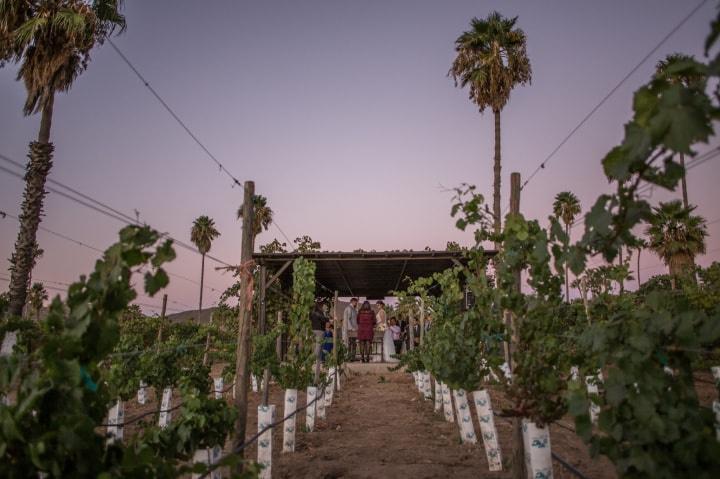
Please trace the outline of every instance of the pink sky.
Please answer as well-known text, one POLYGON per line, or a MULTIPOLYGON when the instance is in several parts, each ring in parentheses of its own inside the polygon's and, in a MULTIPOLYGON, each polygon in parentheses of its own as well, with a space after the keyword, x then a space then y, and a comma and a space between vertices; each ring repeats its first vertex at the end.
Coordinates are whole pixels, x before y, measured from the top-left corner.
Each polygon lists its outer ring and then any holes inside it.
MULTIPOLYGON (((456 231, 449 216, 450 194, 442 190, 469 181, 491 198, 493 135, 491 115, 481 115, 446 75, 453 56, 453 42, 473 16, 484 16, 496 8, 506 15, 519 15, 519 26, 526 30, 533 71, 533 85, 516 89, 503 115, 503 203, 507 202, 510 171, 527 176, 595 104, 698 2, 670 1, 601 2, 399 1, 353 2, 214 2, 212 8, 197 2, 126 2, 128 31, 114 41, 221 162, 241 180, 254 179, 258 193, 267 196, 280 226, 291 239, 308 233, 328 250, 443 249, 450 239, 469 245, 471 235, 456 231)), ((52 135, 56 150, 52 177, 130 214, 137 208, 143 220, 187 242, 193 218, 205 213, 214 218, 222 234, 210 252, 228 262, 239 261, 240 227, 234 216, 243 196, 162 108, 109 46, 102 46, 70 92, 57 97, 52 135)), ((632 92, 650 77, 656 61, 675 50, 699 55, 714 8, 710 1, 637 72, 560 151, 523 192, 521 210, 529 217, 545 219, 557 191, 573 190, 587 209, 608 187, 599 163, 604 154, 622 139, 622 126, 630 117, 632 92)), ((24 162, 28 141, 35 137, 40 117, 22 117, 23 86, 14 80, 16 66, 0 69, 0 153, 24 162)), ((50 193, 43 226, 103 249, 113 241, 121 224, 50 193)), ((697 261, 704 266, 720 257, 719 162, 712 160, 688 173, 690 199, 709 223, 708 253, 697 261)), ((69 282, 90 269, 98 254, 40 231, 39 240, 46 252, 33 276, 46 281, 69 282)), ((18 215, 23 183, 0 171, 0 210, 18 215)), ((197 305, 197 285, 174 277, 168 291, 173 310, 197 305)), ((167 269, 190 278, 199 278, 200 257, 179 249, 179 258, 167 269)), ((17 222, 0 218, 0 255, 9 259, 17 231, 17 222)), ((232 282, 208 261, 207 284, 220 291, 232 282)), ((642 264, 644 277, 664 271, 657 257, 646 252, 642 264)), ((258 239, 259 245, 282 236, 273 228, 258 239)), ((678 196, 655 191, 652 202, 678 196)), ((218 292, 206 292, 207 306, 217 299, 218 292)), ((159 306, 160 300, 144 298, 141 302, 159 306)))

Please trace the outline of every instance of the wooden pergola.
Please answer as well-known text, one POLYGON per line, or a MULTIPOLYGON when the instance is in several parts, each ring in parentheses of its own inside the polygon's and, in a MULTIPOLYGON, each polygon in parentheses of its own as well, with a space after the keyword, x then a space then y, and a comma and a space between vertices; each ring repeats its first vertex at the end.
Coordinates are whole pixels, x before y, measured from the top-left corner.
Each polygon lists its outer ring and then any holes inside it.
MULTIPOLYGON (((381 299, 395 291, 403 289, 407 285, 406 281, 430 276, 435 273, 457 265, 463 265, 467 263, 462 252, 446 251, 394 251, 390 252, 335 252, 254 254, 253 259, 260 267, 273 276, 265 282, 265 288, 278 279, 284 289, 289 289, 292 283, 292 262, 300 256, 316 263, 316 281, 320 288, 325 289, 327 293, 343 297, 358 297, 362 296, 373 299, 381 299)), ((495 251, 489 251, 485 254, 493 255, 495 251)))

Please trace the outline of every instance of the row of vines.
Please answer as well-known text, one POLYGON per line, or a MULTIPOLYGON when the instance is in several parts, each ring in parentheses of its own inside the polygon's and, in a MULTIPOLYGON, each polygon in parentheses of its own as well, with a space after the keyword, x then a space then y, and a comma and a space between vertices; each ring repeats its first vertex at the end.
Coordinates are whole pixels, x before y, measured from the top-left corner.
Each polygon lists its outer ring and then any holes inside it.
MULTIPOLYGON (((576 433, 589 445, 591 454, 609 457, 621 477, 645 478, 720 477, 720 403, 702 404, 695 387, 698 374, 720 364, 720 264, 671 278, 671 282, 650 281, 637 291, 616 293, 608 285, 627 277, 625 266, 589 269, 590 258, 601 258, 612 265, 623 249, 636 249, 641 240, 637 233, 642 224, 651 221, 652 206, 638 194, 639 186, 649 184, 674 190, 684 172, 677 160, 678 154, 693 155, 694 146, 709 140, 720 115, 720 56, 703 63, 689 57, 670 66, 666 75, 658 75, 634 94, 633 117, 625 126, 624 140, 601 161, 614 193, 601 195, 585 217, 582 238, 573 242, 558 218, 550 215, 546 226, 519 213, 507 214, 502 232, 494 234, 492 214, 472 185, 457 188, 452 213, 460 230, 472 229, 477 246, 466 251, 468 263, 414 282, 401 295, 401 305, 416 307, 415 296, 433 313, 433 324, 421 345, 404 356, 401 363, 414 373, 419 388, 428 397, 432 396, 430 375, 436 379, 436 409, 453 421, 453 394, 463 441, 476 442, 467 400, 471 394, 477 409, 490 468, 495 471, 512 462, 501 455, 494 426, 494 415, 519 418, 522 424, 524 448, 528 477, 552 477, 548 425, 567 415, 574 417, 576 433), (562 294, 566 268, 584 284, 601 282, 592 295, 567 303, 562 294), (488 393, 490 389, 501 391, 506 403, 494 414, 488 393), (483 254, 482 243, 498 245, 497 256, 483 254), (681 76, 704 79, 696 82, 672 81, 681 76), (464 303, 469 292, 475 303, 469 308, 464 303)), ((711 52, 720 33, 720 19, 713 21, 705 52, 711 52)))
MULTIPOLYGON (((178 477, 193 473, 197 477, 218 477, 220 466, 234 477, 269 476, 269 464, 246 463, 243 472, 238 474, 239 451, 224 450, 233 431, 237 413, 229 398, 235 395, 234 367, 238 326, 238 309, 230 304, 238 294, 237 284, 227 290, 209 323, 172 322, 164 318, 144 316, 136 306, 128 306, 137 297, 133 282, 142 279, 144 292, 153 297, 170 282, 162 266, 176 258, 172 243, 148 227, 130 226, 121 230, 118 242, 106 250, 91 274, 70 285, 66 299, 53 298, 47 316, 37 319, 2 319, 0 336, 17 335, 17 341, 11 354, 0 356, 0 457, 0 477, 25 478, 39 473, 44 477, 178 477), (124 405, 133 400, 141 414, 125 415, 124 405), (154 407, 149 403, 154 391, 154 407)), ((330 383, 327 373, 314 385, 313 339, 308 317, 314 298, 314 265, 300 258, 295 263, 295 283, 292 298, 271 287, 266 300, 269 326, 266 334, 254 333, 251 360, 254 390, 267 369, 276 383, 297 397, 297 389, 322 387, 330 383), (286 337, 291 345, 284 359, 275 354, 278 337, 286 337), (291 311, 286 321, 278 312, 291 311)), ((314 419, 316 407, 307 408, 308 423, 314 419)), ((286 441, 288 450, 295 450, 291 441, 286 441)))

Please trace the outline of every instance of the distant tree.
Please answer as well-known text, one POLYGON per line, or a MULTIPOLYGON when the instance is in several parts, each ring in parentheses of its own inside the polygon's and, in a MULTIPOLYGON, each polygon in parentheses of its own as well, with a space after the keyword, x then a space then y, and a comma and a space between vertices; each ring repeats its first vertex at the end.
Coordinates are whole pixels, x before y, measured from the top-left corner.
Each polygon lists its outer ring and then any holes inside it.
POLYGON ((653 208, 653 214, 646 232, 648 239, 648 247, 658 255, 668 267, 670 276, 674 278, 685 275, 693 271, 695 257, 700 254, 704 254, 706 249, 705 240, 707 236, 706 220, 700 216, 692 215, 695 207, 685 208, 678 199, 667 203, 660 203, 659 207, 653 208))
POLYGON ((33 284, 28 293, 28 303, 31 309, 35 316, 35 319, 39 321, 40 317, 40 312, 42 309, 45 301, 49 300, 48 294, 44 287, 41 283, 36 283, 33 284))
POLYGON ((531 82, 532 74, 531 67, 526 50, 526 36, 522 29, 516 27, 517 17, 506 18, 497 12, 492 12, 484 19, 473 18, 470 23, 470 30, 464 32, 455 40, 456 57, 448 73, 454 80, 456 86, 469 87, 469 99, 478 106, 481 113, 487 108, 491 109, 494 115, 495 137, 493 201, 494 230, 497 235, 501 230, 501 124, 500 120, 501 112, 509 100, 511 92, 517 85, 524 85, 531 82))
POLYGON ((264 254, 283 253, 287 252, 286 248, 288 244, 279 242, 276 238, 273 241, 267 244, 260 246, 260 252, 264 254))
MULTIPOLYGON (((706 81, 706 76, 699 73, 697 69, 683 68, 683 65, 692 65, 695 61, 694 56, 678 53, 672 53, 656 64, 656 77, 665 78, 671 83, 679 84, 685 87, 701 87, 706 81)), ((681 186, 683 205, 686 209, 689 207, 686 175, 684 170, 681 179, 681 186)), ((681 166, 685 171, 685 156, 681 152, 679 156, 681 166)))
POLYGON ((121 32, 125 30, 125 18, 120 14, 121 0, 52 0, 36 1, 0 0, 0 68, 9 62, 20 64, 17 79, 24 82, 28 94, 22 111, 26 115, 42 112, 42 116, 37 140, 30 143, 19 229, 17 237, 11 274, 9 314, 20 316, 25 305, 36 237, 42 214, 46 179, 52 166, 53 143, 49 142, 55 93, 70 90, 75 79, 87 68, 92 48, 103 41, 117 29, 121 32))
MULTIPOLYGON (((272 210, 267 203, 267 198, 261 195, 253 195, 253 251, 254 249, 255 239, 262 231, 267 230, 272 223, 274 214, 272 210)), ((241 205, 237 212, 237 219, 241 219, 243 215, 243 206, 241 205)))
POLYGON ((463 250, 463 249, 459 244, 458 242, 452 241, 448 241, 446 244, 446 251, 451 252, 458 252, 463 250))
MULTIPOLYGON (((572 192, 566 191, 557 194, 553 204, 553 213, 556 218, 561 219, 565 226, 565 232, 569 239, 570 229, 576 217, 581 211, 581 206, 577 197, 572 192)), ((566 301, 570 303, 569 292, 569 270, 568 265, 566 262, 564 271, 565 279, 565 289, 566 301)))
POLYGON ((321 243, 313 240, 310 236, 306 235, 296 238, 293 242, 297 245, 295 250, 299 253, 303 253, 318 252, 321 250, 321 243))
POLYGON ((202 256, 201 265, 200 294, 199 295, 199 311, 202 311, 202 303, 204 283, 204 271, 205 255, 210 251, 213 240, 220 236, 220 232, 215 227, 214 220, 207 216, 203 215, 194 220, 191 231, 191 240, 198 249, 202 256))

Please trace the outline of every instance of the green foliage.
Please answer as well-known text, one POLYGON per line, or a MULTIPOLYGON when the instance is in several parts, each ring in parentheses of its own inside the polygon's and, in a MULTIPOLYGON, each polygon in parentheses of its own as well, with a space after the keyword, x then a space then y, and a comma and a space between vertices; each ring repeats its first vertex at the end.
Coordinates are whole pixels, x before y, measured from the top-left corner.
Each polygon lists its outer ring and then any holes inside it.
MULTIPOLYGON (((19 330, 20 340, 14 354, 0 358, 0 393, 10 398, 9 404, 0 404, 0 449, 3 453, 0 471, 2 477, 29 477, 42 472, 51 477, 83 476, 120 477, 178 477, 188 472, 188 463, 196 448, 223 444, 234 423, 234 411, 223 401, 208 398, 206 386, 208 371, 193 371, 191 363, 199 364, 198 359, 183 355, 167 359, 165 350, 180 351, 203 332, 194 326, 180 325, 167 328, 168 340, 156 351, 151 347, 149 354, 137 354, 152 345, 160 320, 142 317, 138 310, 126 308, 136 295, 131 283, 133 274, 143 271, 152 278, 162 278, 163 264, 174 257, 171 242, 162 240, 160 235, 147 227, 130 226, 120 231, 120 241, 109 248, 96 263, 94 272, 70 285, 65 303, 56 297, 51 303, 47 317, 36 323, 41 333, 28 348, 27 331, 19 330), (149 365, 160 360, 166 361, 157 383, 174 383, 182 390, 183 402, 175 421, 167 428, 148 427, 125 443, 108 443, 100 426, 117 395, 128 395, 138 384, 121 385, 122 380, 139 379, 128 370, 137 366, 144 378, 152 378, 150 367, 162 368, 161 364, 149 365), (179 377, 167 379, 166 372, 179 371, 179 377)), ((152 295, 155 285, 146 285, 146 293, 152 295)))
POLYGON ((287 253, 287 243, 282 243, 276 239, 273 239, 273 241, 265 245, 260 245, 260 252, 264 254, 283 253, 287 253))
POLYGON ((300 257, 293 262, 293 284, 292 301, 288 323, 283 326, 283 332, 290 338, 286 360, 279 365, 278 380, 284 389, 303 389, 311 384, 313 380, 315 359, 314 350, 314 337, 309 319, 309 315, 315 299, 315 263, 300 257))
POLYGON ((313 240, 310 236, 306 235, 297 238, 293 241, 296 245, 296 251, 301 254, 305 253, 316 252, 320 251, 321 247, 321 243, 313 240))

